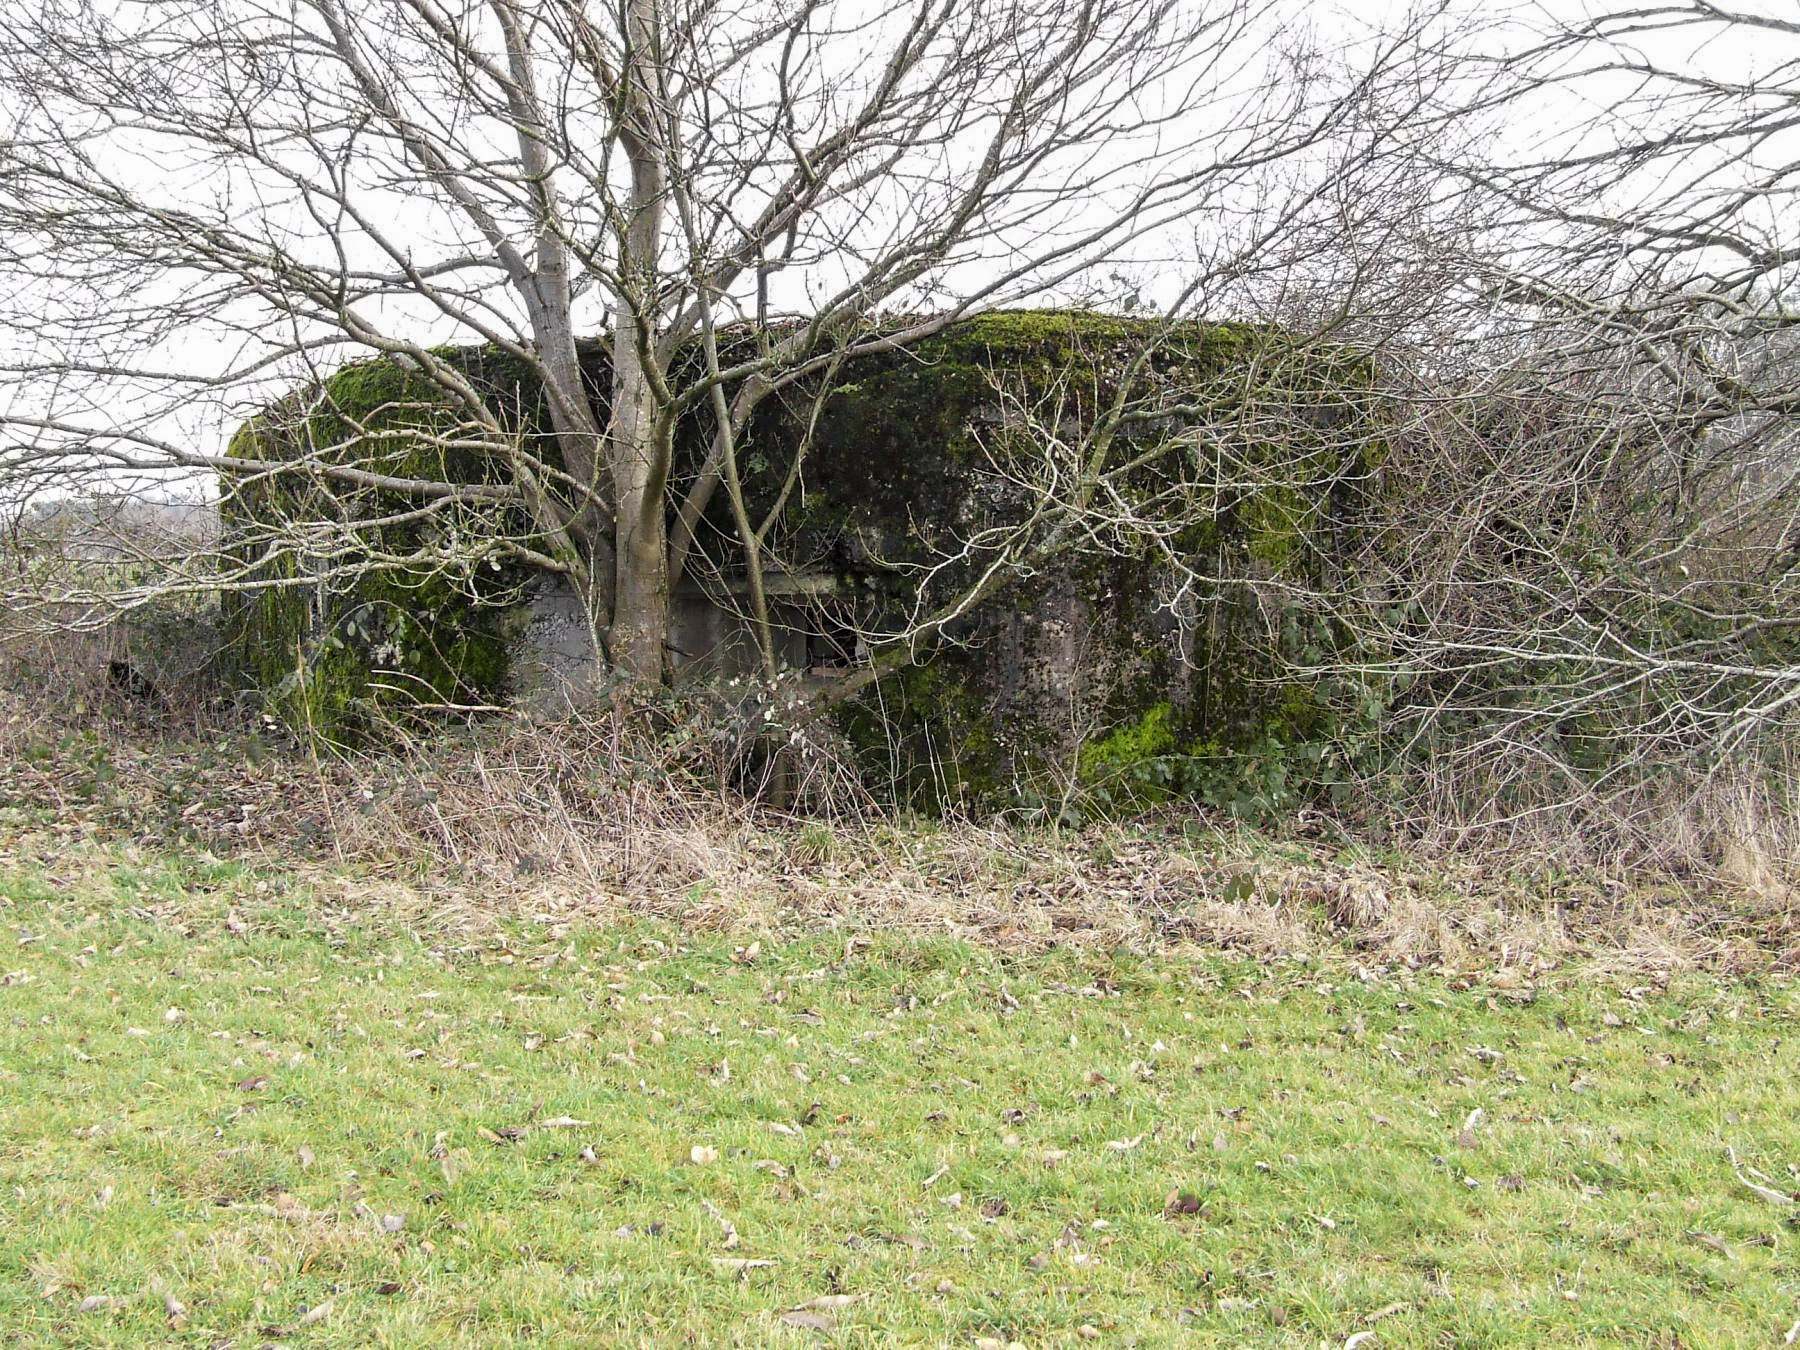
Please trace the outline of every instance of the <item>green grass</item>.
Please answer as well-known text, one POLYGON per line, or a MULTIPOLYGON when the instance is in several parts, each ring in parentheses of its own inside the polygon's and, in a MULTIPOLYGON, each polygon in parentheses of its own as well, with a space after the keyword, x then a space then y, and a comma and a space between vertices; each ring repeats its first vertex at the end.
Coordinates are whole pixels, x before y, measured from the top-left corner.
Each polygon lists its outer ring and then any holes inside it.
POLYGON ((1359 973, 1349 959, 1259 967, 1217 958, 1062 952, 1028 958, 871 932, 749 939, 548 922, 471 929, 346 888, 201 862, 0 873, 0 1343, 105 1345, 918 1344, 1339 1344, 1367 1329, 1373 1346, 1777 1344, 1800 1313, 1800 1241, 1793 1210, 1736 1181, 1725 1148, 1785 1192, 1800 1186, 1800 997, 1790 985, 1632 979, 1572 969, 1528 990, 1405 972, 1359 973))

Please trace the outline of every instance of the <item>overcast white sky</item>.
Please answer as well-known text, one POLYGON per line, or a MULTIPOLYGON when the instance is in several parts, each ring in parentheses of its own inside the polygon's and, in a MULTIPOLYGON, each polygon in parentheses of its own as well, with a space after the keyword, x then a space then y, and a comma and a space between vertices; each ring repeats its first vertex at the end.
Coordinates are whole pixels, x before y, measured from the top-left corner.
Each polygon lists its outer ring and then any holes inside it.
MULTIPOLYGON (((47 352, 78 362, 134 361, 143 369, 211 373, 239 364, 260 342, 251 309, 234 304, 209 325, 196 319, 159 333, 129 322, 111 333, 84 325, 59 336, 40 324, 63 294, 51 257, 0 255, 0 361, 28 366, 47 352)), ((301 256, 329 257, 330 242, 321 226, 288 200, 272 176, 217 166, 171 148, 168 139, 122 130, 97 143, 96 157, 133 187, 200 212, 224 209, 234 220, 260 219, 268 237, 301 256)), ((151 422, 160 433, 193 445, 217 447, 252 403, 304 371, 292 360, 237 389, 218 394, 117 380, 86 388, 69 376, 50 383, 18 375, 0 376, 0 407, 15 413, 53 399, 96 423, 151 422)), ((1210 106, 1193 110, 1189 135, 1215 133, 1263 90, 1277 46, 1309 24, 1321 37, 1321 55, 1355 65, 1383 24, 1398 22, 1407 7, 1397 0, 1324 7, 1295 2, 1261 9, 1233 67, 1214 72, 1210 106)), ((1497 148, 1505 155, 1560 154, 1651 131, 1655 114, 1640 78, 1618 71, 1545 93, 1496 120, 1497 148)), ((1145 299, 1161 300, 1221 236, 1246 226, 1273 184, 1247 181, 1217 199, 1218 215, 1172 223, 1142 237, 1096 284, 1121 270, 1145 299)), ((1650 64, 1738 80, 1762 77, 1800 88, 1800 39, 1754 30, 1723 31, 1700 43, 1695 29, 1671 27, 1635 38, 1650 64)), ((1443 36, 1490 53, 1519 46, 1532 31, 1603 11, 1604 6, 1572 0, 1498 8, 1469 1, 1446 16, 1443 36)), ((458 215, 379 189, 372 193, 382 228, 416 242, 420 261, 468 246, 470 231, 458 215)), ((1014 235, 971 264, 953 283, 963 285, 994 266, 1034 228, 1080 229, 1087 217, 1046 203, 1040 217, 1019 221, 1014 235)), ((398 332, 437 341, 468 336, 419 305, 390 303, 375 313, 398 332)), ((129 302, 162 304, 190 291, 191 278, 153 272, 119 301, 116 317, 129 314, 129 302)), ((804 309, 806 290, 828 283, 843 269, 830 257, 787 277, 788 304, 804 309)), ((1735 173, 1773 164, 1800 164, 1795 132, 1767 139, 1735 173)), ((1768 199, 1747 209, 1770 238, 1791 237, 1796 227, 1785 200, 1768 199)), ((1665 185, 1662 167, 1612 186, 1610 208, 1629 203, 1665 185)), ((1743 0, 1738 10, 1800 20, 1800 4, 1778 0, 1743 0)), ((1101 155, 1125 156, 1144 152, 1142 141, 1111 145, 1101 155)), ((587 304, 587 327, 598 330, 602 312, 598 295, 587 304)), ((1204 0, 1184 0, 1187 12, 1205 12, 1204 0)), ((886 208, 904 211, 908 190, 886 208)), ((17 110, 17 89, 0 106, 17 110)), ((0 0, 1 10, 26 0, 0 0)))

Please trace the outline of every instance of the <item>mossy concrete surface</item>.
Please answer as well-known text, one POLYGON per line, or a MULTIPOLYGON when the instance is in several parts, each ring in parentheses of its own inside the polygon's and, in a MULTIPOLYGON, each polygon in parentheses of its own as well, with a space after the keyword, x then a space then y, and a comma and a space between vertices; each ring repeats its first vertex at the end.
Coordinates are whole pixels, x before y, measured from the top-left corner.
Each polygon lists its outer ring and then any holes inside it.
MULTIPOLYGON (((434 504, 398 487, 368 486, 285 469, 308 457, 393 479, 467 485, 504 482, 508 461, 440 386, 386 358, 357 362, 285 399, 239 429, 228 453, 243 464, 221 504, 227 541, 258 588, 233 594, 226 603, 231 666, 240 681, 260 691, 281 719, 323 741, 355 739, 383 716, 445 704, 496 703, 508 695, 513 644, 523 619, 518 605, 535 572, 501 556, 482 557, 481 543, 534 536, 522 511, 434 504)), ((450 353, 539 456, 554 454, 548 438, 538 436, 534 383, 487 352, 450 353)))
MULTIPOLYGON (((1041 557, 916 664, 898 668, 841 715, 840 726, 871 777, 915 804, 1052 802, 1075 788, 1134 798, 1193 788, 1195 764, 1316 739, 1330 730, 1328 701, 1284 675, 1290 656, 1335 639, 1283 600, 1291 586, 1328 586, 1342 569, 1375 456, 1365 400, 1370 373, 1354 352, 1303 346, 1277 330, 1238 324, 1166 324, 1084 311, 1001 311, 961 321, 914 347, 845 361, 828 379, 769 399, 739 450, 753 518, 780 501, 798 447, 805 458, 768 545, 786 571, 830 580, 829 601, 782 600, 777 617, 802 635, 800 659, 858 660, 844 633, 896 624, 908 610, 954 596, 985 560, 978 550, 946 564, 974 536, 1019 526, 1051 484, 1045 476, 1044 434, 1075 441, 1123 391, 1139 414, 1123 422, 1111 462, 1145 460, 1109 481, 1112 506, 1143 511, 1163 527, 1160 542, 1121 531, 1041 557)), ((352 364, 244 426, 231 452, 247 464, 226 515, 248 565, 264 532, 311 519, 361 520, 379 564, 345 575, 300 548, 254 560, 256 575, 275 584, 244 599, 229 622, 239 669, 292 722, 329 738, 354 738, 381 715, 420 706, 499 702, 517 692, 527 591, 559 582, 511 562, 467 567, 453 555, 476 531, 538 543, 522 512, 425 512, 398 490, 320 490, 315 478, 263 473, 304 453, 404 477, 471 483, 504 481, 506 457, 458 431, 463 414, 439 387, 385 359, 352 364)), ((528 371, 489 350, 446 351, 537 456, 547 455, 536 386, 528 371)), ((697 541, 710 572, 733 573, 735 528, 720 493, 697 541)), ((695 473, 709 427, 695 418, 679 434, 678 477, 695 473)), ((596 401, 604 402, 604 347, 586 350, 596 401)))

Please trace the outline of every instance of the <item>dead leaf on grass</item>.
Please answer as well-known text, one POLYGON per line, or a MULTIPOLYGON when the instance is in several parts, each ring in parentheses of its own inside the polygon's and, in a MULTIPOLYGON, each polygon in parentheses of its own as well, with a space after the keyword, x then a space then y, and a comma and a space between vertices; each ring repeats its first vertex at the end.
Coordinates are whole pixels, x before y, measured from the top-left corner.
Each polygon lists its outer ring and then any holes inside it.
POLYGON ((722 1232, 722 1245, 727 1249, 734 1249, 739 1245, 740 1237, 732 1221, 710 1201, 702 1201, 703 1205, 707 1212, 720 1225, 722 1232))
POLYGON ((1784 1207, 1792 1207, 1796 1202, 1792 1196, 1752 1178, 1765 1176, 1753 1168, 1740 1169, 1734 1148, 1728 1146, 1726 1152, 1736 1178, 1740 1184, 1757 1196, 1769 1203, 1784 1207))
POLYGON ((1201 1209, 1201 1201, 1194 1192, 1177 1189, 1170 1191, 1165 1201, 1164 1212, 1165 1218, 1197 1214, 1201 1209))
POLYGON ((1735 1253, 1727 1242, 1717 1236, 1698 1230, 1691 1230, 1685 1235, 1691 1239, 1720 1253, 1735 1260, 1735 1253))
POLYGON ((1477 1146, 1476 1131, 1485 1121, 1485 1111, 1477 1106, 1469 1112, 1461 1129, 1456 1138, 1457 1145, 1468 1150, 1477 1146))

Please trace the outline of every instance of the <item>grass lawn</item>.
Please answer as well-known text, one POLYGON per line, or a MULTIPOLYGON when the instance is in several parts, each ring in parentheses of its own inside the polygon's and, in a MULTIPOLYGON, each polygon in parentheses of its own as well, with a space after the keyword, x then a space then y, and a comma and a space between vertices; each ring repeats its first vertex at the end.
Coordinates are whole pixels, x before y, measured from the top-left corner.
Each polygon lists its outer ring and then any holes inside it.
POLYGON ((732 937, 543 920, 476 928, 341 887, 209 862, 126 862, 0 870, 0 1344, 391 1346, 635 1343, 930 1345, 1779 1345, 1800 1315, 1800 996, 1791 985, 1617 976, 1577 968, 1522 983, 1358 969, 1350 957, 1259 966, 1214 956, 1061 951, 1028 957, 871 931, 732 937))

